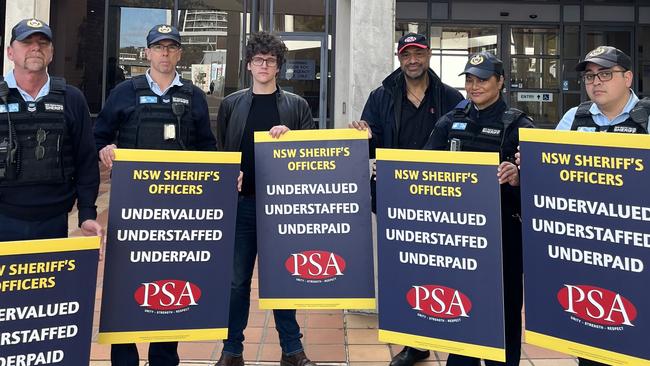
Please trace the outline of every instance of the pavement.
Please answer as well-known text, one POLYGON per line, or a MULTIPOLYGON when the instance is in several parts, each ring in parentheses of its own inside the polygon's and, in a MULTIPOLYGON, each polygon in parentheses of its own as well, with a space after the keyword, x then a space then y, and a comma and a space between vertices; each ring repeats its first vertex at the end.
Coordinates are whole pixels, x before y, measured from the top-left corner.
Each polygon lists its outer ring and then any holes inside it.
MULTIPOLYGON (((387 366, 391 358, 401 350, 402 346, 383 343, 377 340, 377 314, 370 312, 363 312, 332 310, 299 310, 296 315, 303 334, 303 344, 308 357, 320 365, 387 366)), ((279 365, 281 351, 271 310, 259 310, 257 273, 255 273, 252 286, 251 303, 251 311, 248 326, 245 332, 244 358, 247 365, 279 365)), ((218 359, 222 348, 222 341, 180 342, 179 351, 182 365, 214 365, 218 359)), ((527 344, 522 339, 522 355, 520 366, 574 366, 578 363, 573 357, 527 344)), ((110 191, 110 177, 107 169, 102 169, 100 190, 97 202, 99 222, 106 226, 110 191)), ((91 351, 90 366, 110 366, 110 346, 93 342, 91 351)), ((99 264, 93 336, 94 342, 97 337, 103 278, 103 262, 99 264)), ((418 363, 417 366, 444 366, 448 354, 440 352, 432 352, 431 357, 425 362, 418 363)), ((72 212, 69 224, 71 236, 79 236, 76 213, 72 212)), ((147 344, 138 344, 142 365, 146 365, 147 344)))

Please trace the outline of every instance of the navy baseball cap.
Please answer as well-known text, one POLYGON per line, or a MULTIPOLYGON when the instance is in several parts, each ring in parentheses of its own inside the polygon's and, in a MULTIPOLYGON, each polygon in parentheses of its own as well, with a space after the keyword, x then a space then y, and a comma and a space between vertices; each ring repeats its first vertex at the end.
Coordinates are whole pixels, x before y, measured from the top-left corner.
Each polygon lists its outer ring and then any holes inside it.
POLYGON ((40 20, 33 18, 28 19, 23 19, 12 28, 11 38, 10 43, 15 40, 22 41, 24 40, 33 34, 37 33, 41 33, 47 37, 51 42, 53 38, 53 35, 50 27, 44 22, 40 20))
POLYGON ((412 33, 408 33, 400 38, 398 42, 397 53, 401 53, 405 48, 410 47, 415 47, 425 49, 429 48, 429 45, 426 36, 419 34, 412 33))
POLYGON ((470 74, 484 80, 489 78, 493 75, 499 76, 504 74, 503 66, 503 62, 490 52, 484 51, 471 55, 467 63, 463 72, 458 75, 470 74))
POLYGON ((164 24, 160 24, 153 27, 149 32, 147 36, 147 46, 149 46, 160 41, 165 40, 171 40, 181 45, 181 39, 180 34, 176 27, 170 25, 164 24))
POLYGON ((603 67, 609 68, 618 65, 626 70, 630 70, 632 63, 630 57, 620 50, 614 47, 608 46, 600 46, 589 52, 581 62, 577 64, 575 69, 580 72, 585 70, 588 63, 593 63, 603 67))

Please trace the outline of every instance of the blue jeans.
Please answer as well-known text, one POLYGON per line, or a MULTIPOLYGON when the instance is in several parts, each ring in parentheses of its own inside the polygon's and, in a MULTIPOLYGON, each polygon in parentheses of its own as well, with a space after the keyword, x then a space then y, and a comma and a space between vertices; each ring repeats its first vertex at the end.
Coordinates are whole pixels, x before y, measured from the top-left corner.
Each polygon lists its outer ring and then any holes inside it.
POLYGON ((15 218, 0 214, 0 241, 34 240, 41 239, 64 238, 68 237, 68 214, 64 213, 47 219, 36 221, 32 221, 15 218))
MULTIPOLYGON (((223 352, 233 356, 240 356, 243 352, 244 330, 247 325, 249 315, 250 303, 251 282, 257 253, 256 220, 256 202, 254 196, 239 196, 238 210, 237 212, 234 257, 234 269, 231 290, 228 337, 224 342, 223 352)), ((273 313, 282 351, 286 355, 294 354, 303 350, 300 328, 296 320, 296 310, 274 310, 273 313)))

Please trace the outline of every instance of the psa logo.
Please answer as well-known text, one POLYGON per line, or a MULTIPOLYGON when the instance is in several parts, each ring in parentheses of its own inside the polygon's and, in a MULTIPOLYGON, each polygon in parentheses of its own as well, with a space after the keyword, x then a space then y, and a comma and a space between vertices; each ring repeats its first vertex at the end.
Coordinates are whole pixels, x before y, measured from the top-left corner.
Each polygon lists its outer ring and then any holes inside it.
POLYGON ((565 285, 557 294, 557 298, 565 312, 572 314, 572 319, 579 322, 584 321, 587 326, 611 330, 623 330, 622 325, 634 326, 633 322, 637 316, 637 311, 634 305, 627 299, 619 294, 609 290, 587 285, 565 285), (602 326, 593 326, 597 324, 602 326))
POLYGON ((196 306, 201 296, 201 289, 196 285, 187 281, 175 280, 159 280, 154 282, 144 283, 135 291, 134 297, 139 306, 145 308, 145 312, 167 313, 171 312, 178 313, 188 311, 190 306, 196 306))
POLYGON ((439 285, 424 285, 420 286, 414 285, 407 293, 406 297, 408 302, 412 309, 419 312, 418 316, 434 321, 441 322, 459 322, 463 318, 469 318, 469 314, 472 308, 472 304, 469 298, 461 292, 455 289, 439 285))
POLYGON ((331 252, 325 251, 312 250, 299 253, 294 253, 289 256, 285 262, 285 267, 292 276, 295 276, 297 281, 313 283, 330 282, 336 280, 336 276, 342 276, 346 268, 346 262, 341 256, 331 252))

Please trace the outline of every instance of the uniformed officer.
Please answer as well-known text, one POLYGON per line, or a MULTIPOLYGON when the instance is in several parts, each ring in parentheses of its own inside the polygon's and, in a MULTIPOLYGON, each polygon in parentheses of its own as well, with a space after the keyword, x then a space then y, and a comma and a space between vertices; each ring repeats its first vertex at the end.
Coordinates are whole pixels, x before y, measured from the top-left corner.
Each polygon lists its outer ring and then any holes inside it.
MULTIPOLYGON (((576 71, 581 72, 587 94, 590 100, 570 109, 564 115, 556 127, 557 130, 575 130, 580 131, 630 133, 648 134, 648 117, 650 113, 650 98, 639 99, 631 88, 634 74, 631 69, 632 63, 630 57, 617 48, 609 46, 601 46, 589 52, 581 62, 577 64, 576 71)), ((584 366, 607 365, 599 362, 584 359, 579 359, 579 365, 584 366)))
POLYGON ((630 57, 620 50, 610 46, 601 46, 589 52, 581 62, 577 64, 576 71, 581 72, 586 92, 590 100, 568 110, 555 128, 561 130, 596 131, 628 133, 648 133, 648 110, 650 110, 650 99, 639 100, 631 88, 633 77, 630 57))
POLYGON ((96 201, 99 184, 99 173, 90 117, 86 101, 80 90, 67 84, 63 78, 49 76, 47 69, 53 57, 52 31, 46 23, 37 19, 24 19, 13 27, 7 53, 14 66, 0 83, 0 96, 2 100, 0 107, 0 241, 23 240, 68 237, 68 214, 77 199, 79 225, 84 235, 103 235, 103 229, 96 221, 96 201))
MULTIPOLYGON (((176 28, 169 25, 161 24, 153 27, 147 37, 147 48, 145 52, 151 66, 144 74, 123 82, 114 88, 97 119, 94 132, 100 160, 106 167, 112 167, 115 148, 157 149, 170 150, 195 150, 212 151, 216 150, 216 140, 211 131, 207 103, 205 94, 189 80, 181 79, 175 68, 180 59, 182 51, 180 34, 176 28)), ((153 366, 178 365, 177 342, 151 343, 149 350, 149 364, 153 366)), ((139 364, 139 355, 135 344, 114 344, 111 349, 111 361, 114 366, 135 366, 139 364)))
MULTIPOLYGON (((484 152, 499 152, 501 163, 497 170, 497 178, 501 186, 502 232, 506 350, 506 363, 485 360, 485 365, 519 365, 521 341, 521 313, 523 298, 522 273, 522 240, 521 235, 519 177, 518 169, 513 162, 519 139, 518 128, 533 128, 533 121, 519 110, 507 106, 501 94, 503 88, 504 76, 502 61, 489 52, 480 52, 470 57, 464 70, 467 99, 458 104, 455 109, 444 116, 438 121, 424 149, 473 151, 484 152)), ((480 359, 451 354, 447 361, 447 366, 480 366, 480 359)))

